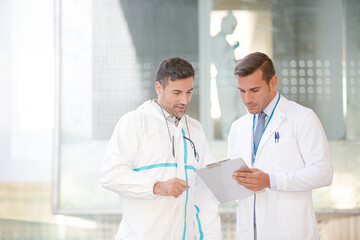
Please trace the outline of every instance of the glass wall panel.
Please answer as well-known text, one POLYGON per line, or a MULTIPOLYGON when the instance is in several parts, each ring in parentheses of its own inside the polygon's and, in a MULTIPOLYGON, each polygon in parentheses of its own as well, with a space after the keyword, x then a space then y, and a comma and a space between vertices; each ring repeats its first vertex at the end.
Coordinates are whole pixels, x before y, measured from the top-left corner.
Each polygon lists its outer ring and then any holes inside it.
POLYGON ((360 6, 360 2, 355 0, 345 0, 344 3, 344 18, 345 22, 344 25, 345 29, 344 30, 345 34, 344 39, 346 48, 344 54, 345 54, 345 58, 343 62, 345 68, 346 84, 347 100, 346 104, 347 112, 347 139, 359 139, 360 135, 359 118, 360 120, 360 50, 360 28, 359 30, 360 18, 359 12, 360 6))
POLYGON ((286 97, 312 109, 316 112, 322 123, 329 140, 343 139, 345 136, 345 130, 343 109, 342 60, 342 2, 337 0, 327 1, 323 0, 313 1, 286 1, 278 0, 272 4, 273 17, 274 43, 274 48, 273 57, 279 80, 278 88, 286 97))
POLYGON ((240 1, 222 0, 214 0, 211 16, 212 61, 211 71, 212 91, 212 111, 215 122, 215 139, 225 139, 221 141, 212 141, 221 146, 214 155, 221 153, 226 155, 226 144, 218 144, 225 142, 228 128, 235 117, 244 114, 244 106, 237 91, 236 79, 233 73, 235 59, 239 59, 252 52, 258 51, 266 53, 273 59, 279 80, 278 85, 278 91, 286 97, 314 110, 320 119, 322 123, 329 141, 335 172, 333 184, 329 187, 315 190, 313 195, 316 208, 320 210, 330 209, 343 210, 360 208, 360 181, 356 176, 360 169, 359 140, 359 99, 360 70, 359 30, 358 26, 360 19, 357 13, 360 9, 360 5, 357 1, 321 0, 316 1, 274 0, 240 1))
MULTIPOLYGON (((157 67, 163 59, 176 56, 184 58, 192 63, 196 71, 198 71, 198 18, 197 1, 155 0, 150 1, 134 0, 95 0, 91 1, 60 1, 60 22, 58 31, 61 33, 59 47, 60 67, 59 92, 59 129, 58 163, 57 167, 55 209, 61 212, 84 212, 112 209, 118 209, 117 195, 100 187, 99 179, 100 163, 104 155, 106 147, 116 123, 124 113, 134 110, 145 100, 155 98, 155 74, 157 67)), ((192 101, 187 113, 198 119, 199 105, 198 77, 196 76, 192 101)))

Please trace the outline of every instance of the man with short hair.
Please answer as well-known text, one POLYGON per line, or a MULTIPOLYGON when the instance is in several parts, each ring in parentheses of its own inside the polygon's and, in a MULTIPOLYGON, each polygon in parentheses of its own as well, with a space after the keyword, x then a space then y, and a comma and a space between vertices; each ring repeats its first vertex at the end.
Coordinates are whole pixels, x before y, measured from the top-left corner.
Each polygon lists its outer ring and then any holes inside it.
POLYGON ((159 65, 156 76, 155 88, 158 96, 157 100, 148 100, 135 110, 124 115, 117 124, 109 144, 101 169, 100 181, 105 188, 118 193, 123 207, 122 218, 116 239, 148 239, 158 240, 164 239, 212 239, 216 240, 221 239, 220 219, 217 208, 218 202, 196 175, 195 170, 213 162, 204 132, 199 122, 189 117, 185 113, 191 99, 195 72, 190 63, 183 59, 177 57, 165 60, 159 65))
POLYGON ((248 109, 249 113, 235 121, 232 125, 228 139, 228 157, 233 158, 242 157, 248 165, 253 167, 249 172, 236 171, 233 176, 237 183, 255 192, 252 196, 239 200, 237 208, 237 239, 277 239, 319 239, 312 200, 312 189, 330 185, 333 177, 333 169, 327 140, 321 124, 315 113, 310 109, 288 100, 276 90, 278 79, 271 59, 265 54, 257 52, 248 55, 239 61, 234 71, 236 75, 241 98, 248 109))

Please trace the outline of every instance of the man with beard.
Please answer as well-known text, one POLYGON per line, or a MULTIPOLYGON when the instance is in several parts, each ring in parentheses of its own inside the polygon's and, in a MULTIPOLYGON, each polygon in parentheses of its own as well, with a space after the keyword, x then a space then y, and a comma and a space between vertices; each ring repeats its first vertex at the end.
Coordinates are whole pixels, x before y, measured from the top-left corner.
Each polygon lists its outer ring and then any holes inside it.
POLYGON ((155 88, 158 96, 156 100, 148 100, 135 110, 124 115, 119 121, 111 138, 101 169, 100 181, 105 188, 119 194, 122 207, 122 220, 116 238, 117 240, 122 239, 192 239, 221 239, 221 229, 217 206, 218 202, 196 175, 195 170, 213 162, 205 135, 199 122, 189 117, 185 113, 192 96, 195 72, 191 64, 183 59, 176 57, 165 60, 159 65, 156 76, 155 88))

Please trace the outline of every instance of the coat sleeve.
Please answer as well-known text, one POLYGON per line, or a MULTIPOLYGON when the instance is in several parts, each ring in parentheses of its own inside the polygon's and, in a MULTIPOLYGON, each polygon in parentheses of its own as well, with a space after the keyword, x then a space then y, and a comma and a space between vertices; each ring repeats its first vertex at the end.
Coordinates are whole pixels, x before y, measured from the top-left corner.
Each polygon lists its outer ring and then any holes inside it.
POLYGON ((140 120, 134 117, 134 113, 128 113, 122 117, 116 126, 107 148, 106 153, 101 165, 100 176, 100 181, 103 187, 119 194, 124 197, 130 197, 148 199, 154 198, 153 187, 157 179, 154 179, 142 172, 133 171, 133 168, 140 142, 141 130, 140 120))
MULTIPOLYGON (((218 201, 202 180, 196 174, 196 178, 195 203, 195 216, 194 216, 196 239, 213 240, 221 240, 221 223, 219 214, 218 209, 218 201)), ((214 162, 205 136, 202 131, 203 139, 203 145, 201 149, 200 158, 203 167, 204 166, 213 162, 214 162)))
POLYGON ((330 156, 329 148, 325 133, 323 129, 320 121, 313 111, 308 111, 298 126, 295 127, 296 131, 298 148, 304 163, 304 167, 293 171, 284 171, 275 173, 276 179, 277 190, 284 191, 305 191, 321 187, 330 185, 333 178, 333 168, 330 156))

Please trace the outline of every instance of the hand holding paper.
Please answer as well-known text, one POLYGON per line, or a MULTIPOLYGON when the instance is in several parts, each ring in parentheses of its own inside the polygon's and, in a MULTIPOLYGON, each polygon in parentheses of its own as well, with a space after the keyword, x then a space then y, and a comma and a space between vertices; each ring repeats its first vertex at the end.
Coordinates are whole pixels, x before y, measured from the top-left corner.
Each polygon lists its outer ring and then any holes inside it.
POLYGON ((259 191, 264 189, 265 188, 270 187, 270 183, 269 176, 268 174, 256 168, 252 168, 254 169, 250 169, 250 171, 244 171, 240 169, 239 170, 234 172, 233 175, 233 179, 239 184, 252 191, 259 191))

